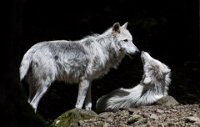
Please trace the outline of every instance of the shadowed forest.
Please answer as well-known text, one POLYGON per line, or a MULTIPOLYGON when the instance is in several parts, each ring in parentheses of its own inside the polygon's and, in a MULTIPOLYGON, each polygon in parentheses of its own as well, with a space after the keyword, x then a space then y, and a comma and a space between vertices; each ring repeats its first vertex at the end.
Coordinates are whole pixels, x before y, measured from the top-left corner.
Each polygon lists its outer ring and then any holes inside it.
MULTIPOLYGON (((50 120, 54 119, 67 110, 74 108, 78 91, 78 85, 66 85, 62 82, 55 82, 44 96, 39 104, 38 113, 41 115, 37 118, 33 111, 26 101, 27 99, 25 89, 19 81, 19 68, 21 60, 24 54, 30 47, 38 42, 52 40, 78 40, 88 35, 95 33, 101 34, 116 22, 123 24, 128 21, 128 28, 132 35, 134 44, 141 50, 147 51, 155 58, 168 65, 172 71, 172 82, 169 89, 169 94, 178 100, 181 104, 200 104, 200 63, 199 18, 199 4, 197 0, 190 0, 174 1, 170 0, 158 1, 115 0, 105 1, 95 1, 88 3, 74 0, 74 1, 59 0, 55 1, 51 0, 8 0, 6 5, 3 29, 3 37, 1 54, 2 58, 3 67, 2 79, 0 91, 0 103, 2 111, 3 119, 2 127, 7 126, 11 127, 26 126, 45 126, 41 119, 50 120)), ((120 87, 129 88, 135 86, 141 80, 143 72, 141 60, 135 56, 130 59, 127 55, 123 60, 117 70, 112 69, 109 73, 100 79, 94 81, 92 87, 92 96, 93 106, 100 96, 120 87)), ((94 105, 92 110, 95 110, 94 105)))

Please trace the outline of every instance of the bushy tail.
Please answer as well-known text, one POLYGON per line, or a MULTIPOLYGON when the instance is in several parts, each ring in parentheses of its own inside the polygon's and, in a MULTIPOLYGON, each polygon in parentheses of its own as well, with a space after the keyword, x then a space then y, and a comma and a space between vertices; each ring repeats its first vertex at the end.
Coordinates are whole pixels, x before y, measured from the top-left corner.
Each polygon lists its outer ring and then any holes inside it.
POLYGON ((41 45, 37 44, 35 45, 27 51, 23 57, 20 67, 19 71, 20 73, 20 81, 22 81, 26 75, 30 67, 32 61, 32 57, 34 53, 35 53, 37 49, 37 48, 41 45))
POLYGON ((100 113, 100 112, 107 111, 116 111, 121 108, 127 108, 133 106, 139 99, 142 93, 143 87, 144 86, 138 85, 137 86, 131 89, 123 89, 123 88, 115 90, 112 92, 106 95, 105 95, 98 99, 96 106, 96 111, 100 113))
POLYGON ((22 81, 27 73, 29 69, 32 59, 32 53, 28 52, 24 55, 24 56, 21 63, 19 71, 20 73, 20 81, 22 81))

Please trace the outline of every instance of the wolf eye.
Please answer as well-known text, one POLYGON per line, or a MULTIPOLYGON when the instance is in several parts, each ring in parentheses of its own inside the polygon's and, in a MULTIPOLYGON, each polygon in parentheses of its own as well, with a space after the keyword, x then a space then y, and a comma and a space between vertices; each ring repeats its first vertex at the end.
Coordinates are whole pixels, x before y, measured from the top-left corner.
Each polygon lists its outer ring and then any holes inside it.
POLYGON ((126 39, 122 41, 127 42, 128 42, 128 39, 126 39))

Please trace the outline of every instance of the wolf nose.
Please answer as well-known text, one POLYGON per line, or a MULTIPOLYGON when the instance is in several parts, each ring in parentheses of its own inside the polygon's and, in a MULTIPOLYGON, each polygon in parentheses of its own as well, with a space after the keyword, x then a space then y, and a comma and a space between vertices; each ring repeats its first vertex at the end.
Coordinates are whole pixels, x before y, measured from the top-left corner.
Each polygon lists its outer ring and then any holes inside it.
POLYGON ((136 56, 140 56, 141 55, 141 51, 137 50, 135 53, 136 56))

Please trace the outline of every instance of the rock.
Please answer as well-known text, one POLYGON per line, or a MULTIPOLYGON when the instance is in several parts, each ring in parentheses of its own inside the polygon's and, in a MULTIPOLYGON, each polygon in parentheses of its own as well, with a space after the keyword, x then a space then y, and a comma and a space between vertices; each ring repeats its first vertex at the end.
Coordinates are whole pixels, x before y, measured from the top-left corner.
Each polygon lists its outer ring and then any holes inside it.
POLYGON ((164 127, 164 125, 165 124, 162 123, 158 124, 158 127, 164 127))
POLYGON ((114 118, 113 114, 114 116, 114 113, 110 112, 105 112, 98 115, 100 116, 98 117, 106 119, 108 122, 112 122, 114 118))
POLYGON ((200 119, 198 117, 194 117, 190 116, 192 117, 186 117, 185 120, 187 122, 193 123, 198 122, 196 123, 200 122, 200 119))
POLYGON ((172 113, 168 110, 166 111, 163 112, 167 114, 168 114, 172 113))
POLYGON ((106 123, 102 126, 105 127, 110 127, 110 124, 108 123, 106 123))
POLYGON ((170 96, 166 96, 160 99, 156 102, 154 103, 157 105, 171 106, 174 106, 179 104, 179 103, 174 97, 170 96))
POLYGON ((141 119, 142 117, 139 115, 133 115, 128 119, 127 123, 130 124, 134 123, 141 119))
POLYGON ((97 115, 96 113, 92 111, 88 111, 80 109, 73 109, 71 110, 70 110, 64 113, 57 118, 56 118, 52 124, 53 126, 58 127, 71 127, 76 126, 78 125, 78 121, 81 120, 86 120, 91 118, 95 118, 97 115))
POLYGON ((157 109, 156 112, 161 114, 165 112, 164 111, 160 109, 157 109))
POLYGON ((158 118, 159 117, 155 114, 151 114, 150 117, 150 119, 157 120, 158 118))
POLYGON ((141 114, 144 118, 148 118, 149 116, 149 114, 147 113, 143 113, 141 114))
POLYGON ((174 123, 169 122, 168 124, 167 122, 167 127, 176 127, 176 124, 174 123))
POLYGON ((138 120, 138 121, 133 124, 134 125, 136 126, 146 124, 148 122, 147 118, 142 118, 138 120))
POLYGON ((178 111, 174 109, 172 109, 169 111, 176 112, 178 111))

